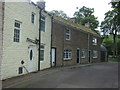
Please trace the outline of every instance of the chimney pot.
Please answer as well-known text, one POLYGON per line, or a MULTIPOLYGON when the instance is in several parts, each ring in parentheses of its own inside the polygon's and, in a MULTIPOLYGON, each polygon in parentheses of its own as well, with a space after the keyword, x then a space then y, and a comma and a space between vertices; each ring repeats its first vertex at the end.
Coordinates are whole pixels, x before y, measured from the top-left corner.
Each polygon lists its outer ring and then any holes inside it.
POLYGON ((43 10, 45 10, 45 3, 47 3, 43 0, 39 0, 38 2, 37 0, 37 5, 43 10))

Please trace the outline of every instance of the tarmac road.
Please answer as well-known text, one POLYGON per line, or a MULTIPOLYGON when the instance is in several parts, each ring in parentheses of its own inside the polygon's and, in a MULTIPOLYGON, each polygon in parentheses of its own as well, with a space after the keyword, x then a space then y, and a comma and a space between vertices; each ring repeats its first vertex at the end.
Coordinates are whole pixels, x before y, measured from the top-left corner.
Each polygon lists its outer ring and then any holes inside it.
POLYGON ((92 65, 83 67, 79 67, 73 68, 75 67, 70 68, 66 68, 58 70, 55 71, 44 75, 38 76, 33 79, 28 80, 17 85, 12 86, 11 88, 118 88, 118 63, 116 62, 109 62, 107 63, 96 64, 92 65))

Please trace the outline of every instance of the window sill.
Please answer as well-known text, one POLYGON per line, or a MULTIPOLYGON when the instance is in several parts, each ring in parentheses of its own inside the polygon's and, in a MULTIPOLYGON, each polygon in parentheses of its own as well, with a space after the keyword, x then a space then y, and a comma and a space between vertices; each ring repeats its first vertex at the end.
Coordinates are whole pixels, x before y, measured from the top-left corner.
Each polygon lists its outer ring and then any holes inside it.
POLYGON ((65 39, 68 41, 70 41, 70 39, 65 39))
POLYGON ((96 46, 98 44, 92 44, 96 46))
POLYGON ((85 57, 80 57, 83 59, 85 59, 85 57))
POLYGON ((69 61, 73 59, 69 58, 68 59, 64 59, 65 61, 69 61))
POLYGON ((41 61, 39 62, 45 62, 43 61, 45 60, 41 61))
POLYGON ((97 59, 99 57, 93 57, 93 59, 97 59))

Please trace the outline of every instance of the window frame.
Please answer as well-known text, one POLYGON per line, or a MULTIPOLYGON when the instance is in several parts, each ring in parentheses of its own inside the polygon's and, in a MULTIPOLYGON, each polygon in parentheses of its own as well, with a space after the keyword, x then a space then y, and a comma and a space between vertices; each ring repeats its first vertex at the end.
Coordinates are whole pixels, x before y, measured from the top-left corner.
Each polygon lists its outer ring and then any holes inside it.
POLYGON ((97 50, 93 50, 93 58, 98 58, 98 51, 97 50))
POLYGON ((71 60, 72 58, 72 51, 70 50, 64 50, 64 60, 71 60))
POLYGON ((14 33, 13 42, 19 43, 20 41, 20 36, 21 26, 21 22, 16 20, 15 19, 14 28, 14 33), (18 23, 18 27, 17 25, 18 23))
POLYGON ((82 49, 81 52, 81 58, 86 58, 85 49, 82 49))
POLYGON ((46 20, 46 16, 42 15, 41 15, 41 28, 40 28, 42 32, 45 32, 46 20), (42 24, 43 25, 44 27, 43 29, 42 24), (43 16, 44 18, 45 19, 42 18, 43 16), (43 24, 44 23, 44 25, 43 24))
POLYGON ((44 61, 45 57, 45 44, 44 46, 43 43, 40 48, 40 59, 41 62, 44 61), (41 51, 43 51, 43 57, 42 55, 43 59, 41 59, 41 58, 41 51), (43 45, 43 48, 41 48, 42 47, 43 45))
POLYGON ((97 38, 93 37, 92 42, 93 45, 97 45, 97 38))
POLYGON ((34 24, 35 24, 35 18, 36 14, 33 12, 32 11, 31 18, 31 23, 34 24), (34 17, 33 18, 33 16, 34 16, 34 17))
POLYGON ((71 30, 69 29, 67 29, 65 33, 66 33, 66 40, 71 40, 71 30), (69 32, 70 33, 67 32, 68 30, 69 32), (67 36, 68 36, 68 37, 67 38, 67 36))

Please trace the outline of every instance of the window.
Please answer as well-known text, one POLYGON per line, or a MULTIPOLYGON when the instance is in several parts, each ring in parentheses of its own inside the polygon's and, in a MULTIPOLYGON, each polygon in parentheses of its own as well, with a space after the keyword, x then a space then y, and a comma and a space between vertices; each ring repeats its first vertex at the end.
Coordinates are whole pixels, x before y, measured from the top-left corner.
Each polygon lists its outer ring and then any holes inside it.
POLYGON ((44 47, 45 49, 44 45, 41 45, 40 54, 40 61, 43 61, 44 59, 44 47))
POLYGON ((15 21, 14 28, 14 42, 19 42, 20 40, 20 25, 21 27, 20 23, 21 24, 19 21, 15 21))
POLYGON ((64 60, 67 60, 72 58, 72 54, 71 50, 65 50, 64 53, 64 60))
POLYGON ((70 40, 70 35, 71 31, 70 30, 66 30, 66 40, 70 40))
POLYGON ((45 17, 43 16, 41 16, 41 31, 45 32, 45 17))
POLYGON ((97 45, 97 38, 93 38, 92 43, 94 44, 92 45, 97 45))
POLYGON ((85 58, 85 51, 86 50, 82 49, 81 56, 81 58, 85 58))
POLYGON ((34 25, 35 21, 35 13, 32 13, 31 17, 31 21, 34 25))
POLYGON ((18 72, 19 70, 18 74, 22 74, 23 72, 23 67, 19 67, 19 68, 18 72))
POLYGON ((98 56, 98 52, 94 50, 93 51, 93 58, 97 58, 98 56))

